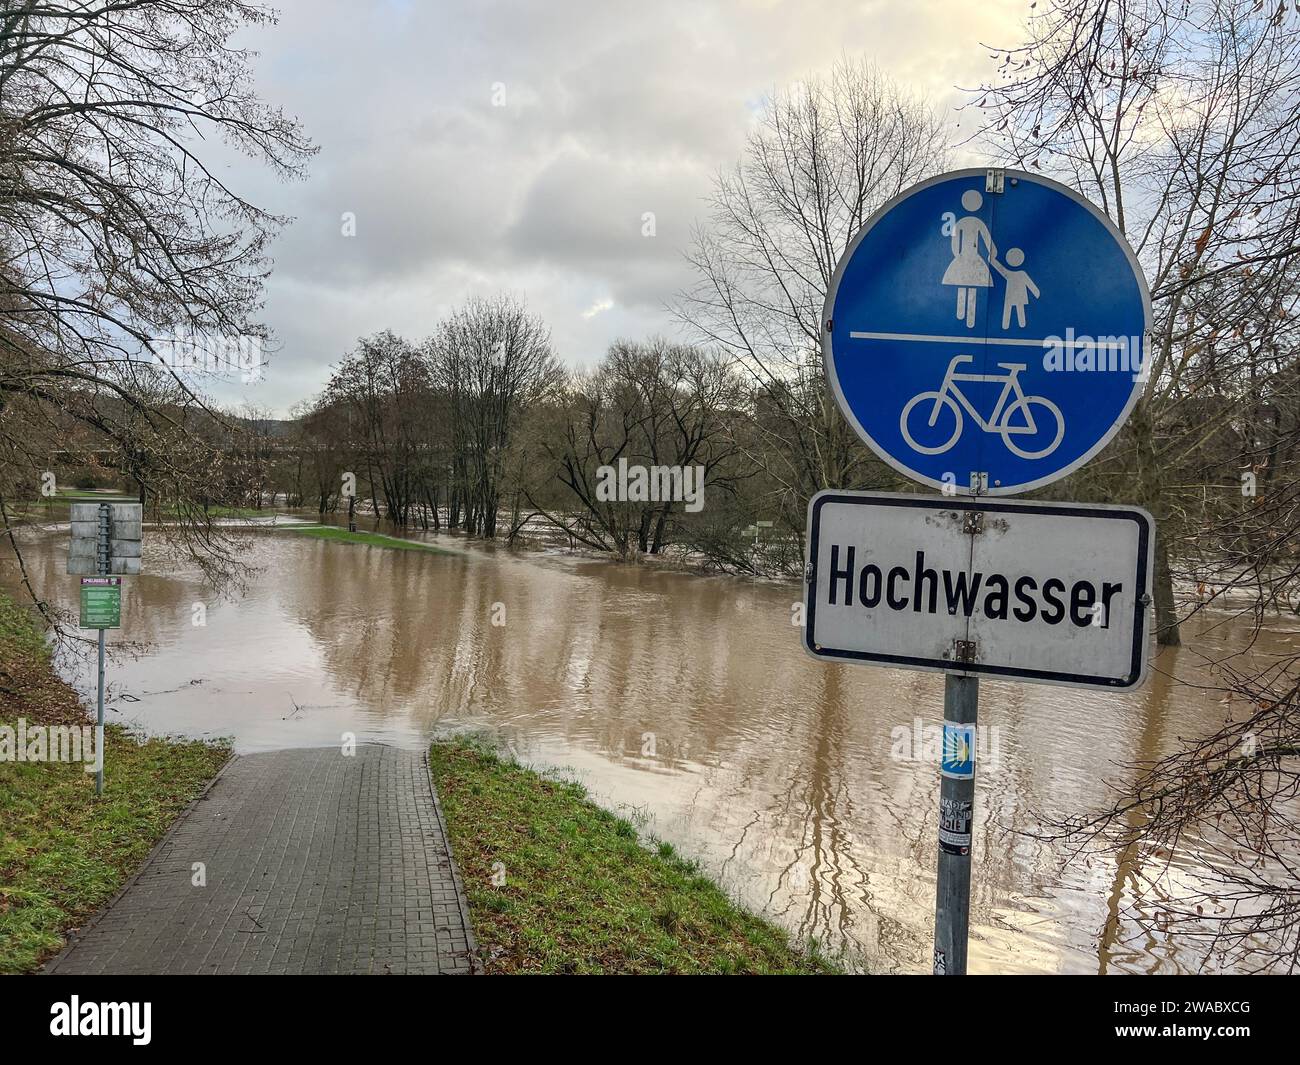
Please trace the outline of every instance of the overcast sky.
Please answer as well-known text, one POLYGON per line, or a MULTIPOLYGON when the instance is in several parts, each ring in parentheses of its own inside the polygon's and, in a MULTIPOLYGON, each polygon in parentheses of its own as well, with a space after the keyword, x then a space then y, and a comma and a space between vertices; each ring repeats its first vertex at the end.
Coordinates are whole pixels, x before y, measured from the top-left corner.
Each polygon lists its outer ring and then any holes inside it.
POLYGON ((320 149, 306 182, 282 185, 251 163, 231 165, 230 181, 254 202, 296 219, 277 241, 265 315, 280 346, 260 383, 214 383, 210 389, 221 401, 246 401, 279 413, 321 390, 332 365, 362 336, 388 327, 416 339, 427 335, 446 310, 469 295, 506 291, 522 298, 551 326, 555 350, 570 365, 592 364, 614 337, 675 332, 663 304, 690 279, 682 257, 691 223, 701 216, 713 173, 739 159, 751 119, 770 91, 829 68, 841 55, 863 56, 949 114, 960 98, 955 89, 989 79, 995 65, 979 42, 1015 43, 1030 0, 735 0, 711 4, 695 0, 513 0, 279 0, 280 24, 247 33, 240 39, 261 52, 256 68, 261 95, 299 117, 320 149), (655 237, 641 236, 644 213, 655 213, 655 237), (356 236, 342 235, 344 212, 355 214, 356 236))

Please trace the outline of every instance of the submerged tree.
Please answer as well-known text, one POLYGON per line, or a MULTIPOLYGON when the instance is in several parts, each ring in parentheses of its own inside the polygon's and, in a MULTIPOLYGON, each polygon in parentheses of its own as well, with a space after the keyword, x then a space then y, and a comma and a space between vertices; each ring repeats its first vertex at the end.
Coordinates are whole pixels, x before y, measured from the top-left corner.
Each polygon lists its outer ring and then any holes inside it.
POLYGON ((462 525, 472 536, 495 537, 511 444, 525 410, 555 392, 564 374, 551 348, 549 329, 518 300, 503 296, 492 299, 473 299, 453 313, 439 327, 427 346, 435 385, 445 399, 451 439, 451 474, 450 525, 462 525))
MULTIPOLYGON (((1196 591, 1183 616, 1215 604, 1256 622, 1297 598, 1300 483, 1294 469, 1300 418, 1300 17, 1290 5, 1242 0, 1052 0, 1029 22, 1027 43, 998 53, 1003 76, 980 92, 984 131, 998 138, 1009 163, 1059 175, 1100 203, 1135 248, 1150 280, 1155 316, 1146 388, 1124 435, 1075 482, 1080 491, 1146 504, 1158 521, 1157 625, 1163 643, 1177 643, 1180 610, 1173 594, 1176 576, 1194 580, 1196 591)), ((1048 827, 1049 837, 1081 843, 1102 840, 1117 849, 1135 900, 1154 904, 1158 926, 1247 967, 1296 969, 1300 957, 1300 816, 1300 703, 1296 657, 1263 657, 1242 646, 1207 664, 1224 689, 1225 724, 1209 736, 1188 740, 1160 761, 1135 765, 1110 808, 1048 827), (1204 858, 1205 875, 1190 878, 1173 867, 1175 851, 1189 846, 1204 858)))
POLYGON ((615 341, 598 368, 573 378, 560 403, 558 431, 542 442, 556 476, 567 491, 560 501, 562 508, 548 508, 533 495, 532 504, 579 542, 623 555, 658 554, 669 541, 670 525, 704 509, 706 490, 709 507, 715 509, 735 487, 733 422, 743 416, 744 391, 741 381, 724 356, 654 337, 646 343, 615 341), (645 474, 639 491, 613 490, 619 468, 645 474))
MULTIPOLYGON (((327 412, 334 437, 359 468, 354 471, 365 478, 374 512, 400 525, 408 525, 414 508, 427 504, 445 478, 439 460, 432 372, 425 352, 389 330, 360 340, 355 349, 337 366, 317 407, 321 415, 327 412)), ((321 501, 327 500, 330 494, 322 490, 321 501)), ((320 424, 319 416, 311 421, 314 427, 320 424)))
POLYGON ((1292 409, 1298 337, 1297 284, 1300 273, 1300 20, 1288 6, 1241 0, 1203 2, 1055 0, 1030 20, 1028 42, 1000 53, 1002 78, 979 91, 978 107, 988 115, 982 125, 1011 164, 1058 175, 1097 201, 1133 245, 1150 282, 1154 313, 1146 385, 1126 433, 1084 479, 1106 481, 1102 492, 1144 504, 1158 520, 1156 607, 1160 642, 1179 642, 1173 583, 1179 559, 1200 556, 1205 532, 1184 519, 1203 494, 1202 475, 1216 496, 1240 504, 1241 472, 1268 469, 1267 454, 1278 444, 1275 399, 1292 409))

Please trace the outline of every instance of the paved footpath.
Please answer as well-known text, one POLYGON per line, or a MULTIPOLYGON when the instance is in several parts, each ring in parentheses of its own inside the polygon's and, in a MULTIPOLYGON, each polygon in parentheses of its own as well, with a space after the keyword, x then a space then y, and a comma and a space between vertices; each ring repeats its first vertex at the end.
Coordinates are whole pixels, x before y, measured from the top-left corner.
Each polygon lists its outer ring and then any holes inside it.
POLYGON ((365 744, 346 757, 336 748, 280 751, 239 757, 230 761, 209 789, 168 833, 125 889, 44 971, 60 974, 112 973, 471 973, 476 967, 466 902, 423 753, 365 744), (205 863, 206 886, 194 886, 196 862, 205 863))

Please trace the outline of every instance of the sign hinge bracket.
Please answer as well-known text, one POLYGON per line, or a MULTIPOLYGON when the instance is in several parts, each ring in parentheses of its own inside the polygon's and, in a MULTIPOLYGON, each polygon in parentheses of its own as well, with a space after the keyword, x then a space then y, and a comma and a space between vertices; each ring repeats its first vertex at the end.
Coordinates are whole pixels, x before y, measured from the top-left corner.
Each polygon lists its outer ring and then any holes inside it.
POLYGON ((988 193, 1000 194, 1004 192, 1005 178, 1005 170, 1002 168, 988 168, 986 171, 986 179, 985 192, 988 193))
POLYGON ((985 516, 983 511, 970 511, 965 514, 963 525, 963 532, 972 535, 981 534, 984 530, 984 522, 985 516))
POLYGON ((954 639, 950 650, 945 655, 953 662, 967 665, 976 663, 978 659, 978 641, 958 639, 954 639))

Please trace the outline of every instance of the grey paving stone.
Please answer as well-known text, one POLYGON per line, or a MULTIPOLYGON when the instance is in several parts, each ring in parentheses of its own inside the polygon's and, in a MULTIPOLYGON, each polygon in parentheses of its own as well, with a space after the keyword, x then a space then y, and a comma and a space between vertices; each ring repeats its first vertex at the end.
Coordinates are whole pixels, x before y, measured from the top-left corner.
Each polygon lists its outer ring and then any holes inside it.
POLYGON ((471 973, 478 970, 465 896, 452 857, 424 753, 366 744, 347 757, 335 748, 276 751, 233 759, 205 794, 163 839, 131 882, 44 970, 50 973, 471 973), (192 886, 194 862, 206 864, 206 887, 192 886))

